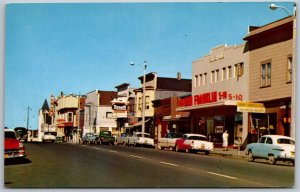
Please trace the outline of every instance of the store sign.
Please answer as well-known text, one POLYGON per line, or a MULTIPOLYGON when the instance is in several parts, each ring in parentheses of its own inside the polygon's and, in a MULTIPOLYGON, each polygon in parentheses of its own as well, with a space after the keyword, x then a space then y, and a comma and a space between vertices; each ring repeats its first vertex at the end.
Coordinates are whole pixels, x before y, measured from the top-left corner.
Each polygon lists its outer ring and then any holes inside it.
POLYGON ((113 104, 112 106, 112 110, 125 111, 127 110, 127 105, 123 104, 113 104))
POLYGON ((225 91, 216 92, 218 91, 212 91, 214 92, 209 92, 195 95, 191 96, 181 99, 178 100, 178 107, 196 106, 199 105, 214 103, 224 100, 225 101, 242 101, 243 99, 243 98, 242 94, 235 94, 225 91))
POLYGON ((237 111, 239 112, 243 112, 260 113, 265 113, 265 108, 263 104, 264 103, 259 103, 243 102, 237 102, 237 111))

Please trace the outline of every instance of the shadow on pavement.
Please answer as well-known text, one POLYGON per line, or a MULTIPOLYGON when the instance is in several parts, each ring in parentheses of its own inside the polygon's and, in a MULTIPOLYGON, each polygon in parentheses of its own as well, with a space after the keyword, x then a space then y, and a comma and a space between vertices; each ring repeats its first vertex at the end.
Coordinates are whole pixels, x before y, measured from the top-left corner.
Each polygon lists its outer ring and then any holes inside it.
POLYGON ((6 166, 10 165, 25 164, 31 163, 32 161, 27 158, 16 158, 14 159, 5 159, 4 164, 6 166))

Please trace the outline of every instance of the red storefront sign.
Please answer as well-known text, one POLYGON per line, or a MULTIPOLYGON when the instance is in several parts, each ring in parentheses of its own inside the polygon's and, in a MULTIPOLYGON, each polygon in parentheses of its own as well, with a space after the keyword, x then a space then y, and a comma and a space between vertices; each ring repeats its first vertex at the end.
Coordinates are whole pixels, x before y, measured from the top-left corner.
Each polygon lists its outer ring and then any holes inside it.
POLYGON ((232 100, 241 101, 243 100, 243 96, 240 94, 233 94, 226 91, 220 91, 222 92, 213 91, 215 92, 211 92, 199 94, 191 96, 181 99, 178 100, 178 107, 181 107, 194 106, 206 104, 213 103, 224 100, 228 100, 230 101, 232 100))

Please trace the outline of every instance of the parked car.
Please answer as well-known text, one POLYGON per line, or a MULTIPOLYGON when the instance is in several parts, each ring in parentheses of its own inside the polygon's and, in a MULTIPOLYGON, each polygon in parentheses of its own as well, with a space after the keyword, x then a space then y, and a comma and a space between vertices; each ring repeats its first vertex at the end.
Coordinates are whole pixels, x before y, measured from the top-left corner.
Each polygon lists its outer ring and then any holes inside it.
POLYGON ((152 148, 156 147, 154 145, 154 139, 151 138, 149 133, 135 132, 131 135, 133 136, 128 137, 128 145, 133 146, 143 146, 154 147, 152 148))
POLYGON ((176 140, 175 146, 175 150, 178 151, 184 150, 184 151, 188 153, 191 152, 204 152, 207 156, 212 150, 213 152, 214 147, 213 143, 208 141, 206 136, 199 134, 194 134, 190 133, 188 134, 184 134, 182 138, 176 140))
POLYGON ((85 134, 82 139, 82 143, 85 144, 95 144, 97 140, 96 141, 97 138, 94 133, 85 133, 85 134))
POLYGON ((257 143, 252 143, 247 145, 245 150, 245 154, 248 155, 248 160, 252 162, 256 159, 267 159, 271 165, 275 164, 278 161, 290 161, 294 166, 295 160, 295 141, 291 138, 286 136, 278 135, 264 135, 259 139, 257 143))
POLYGON ((4 159, 20 158, 24 158, 26 157, 25 152, 25 148, 22 142, 20 142, 17 138, 15 131, 7 129, 5 129, 5 136, 4 153, 4 159))
POLYGON ((111 131, 100 131, 99 136, 97 142, 97 143, 102 144, 109 144, 113 145, 115 141, 115 139, 116 138, 112 137, 112 135, 111 131))
POLYGON ((182 137, 182 134, 180 133, 167 133, 165 137, 159 138, 158 139, 158 149, 170 148, 168 149, 173 150, 175 149, 175 144, 177 139, 182 137))
POLYGON ((49 132, 44 132, 44 134, 42 138, 42 142, 55 142, 56 141, 56 137, 53 133, 49 132))
POLYGON ((121 136, 116 138, 115 144, 118 145, 122 145, 126 146, 126 145, 128 142, 128 137, 131 135, 128 133, 121 133, 121 136))

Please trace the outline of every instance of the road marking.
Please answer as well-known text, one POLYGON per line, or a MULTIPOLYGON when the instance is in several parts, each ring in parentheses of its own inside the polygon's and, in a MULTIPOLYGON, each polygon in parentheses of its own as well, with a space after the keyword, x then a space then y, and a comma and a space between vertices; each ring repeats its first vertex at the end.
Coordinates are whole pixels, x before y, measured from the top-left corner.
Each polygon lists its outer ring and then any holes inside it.
POLYGON ((179 165, 165 162, 159 162, 163 164, 164 164, 178 167, 179 165))
POLYGON ((225 175, 212 172, 207 172, 207 173, 219 176, 232 179, 238 179, 235 177, 233 177, 225 175))
POLYGON ((129 156, 137 158, 142 159, 143 157, 132 155, 129 156))
POLYGON ((110 152, 114 153, 118 153, 118 151, 110 150, 110 152))

